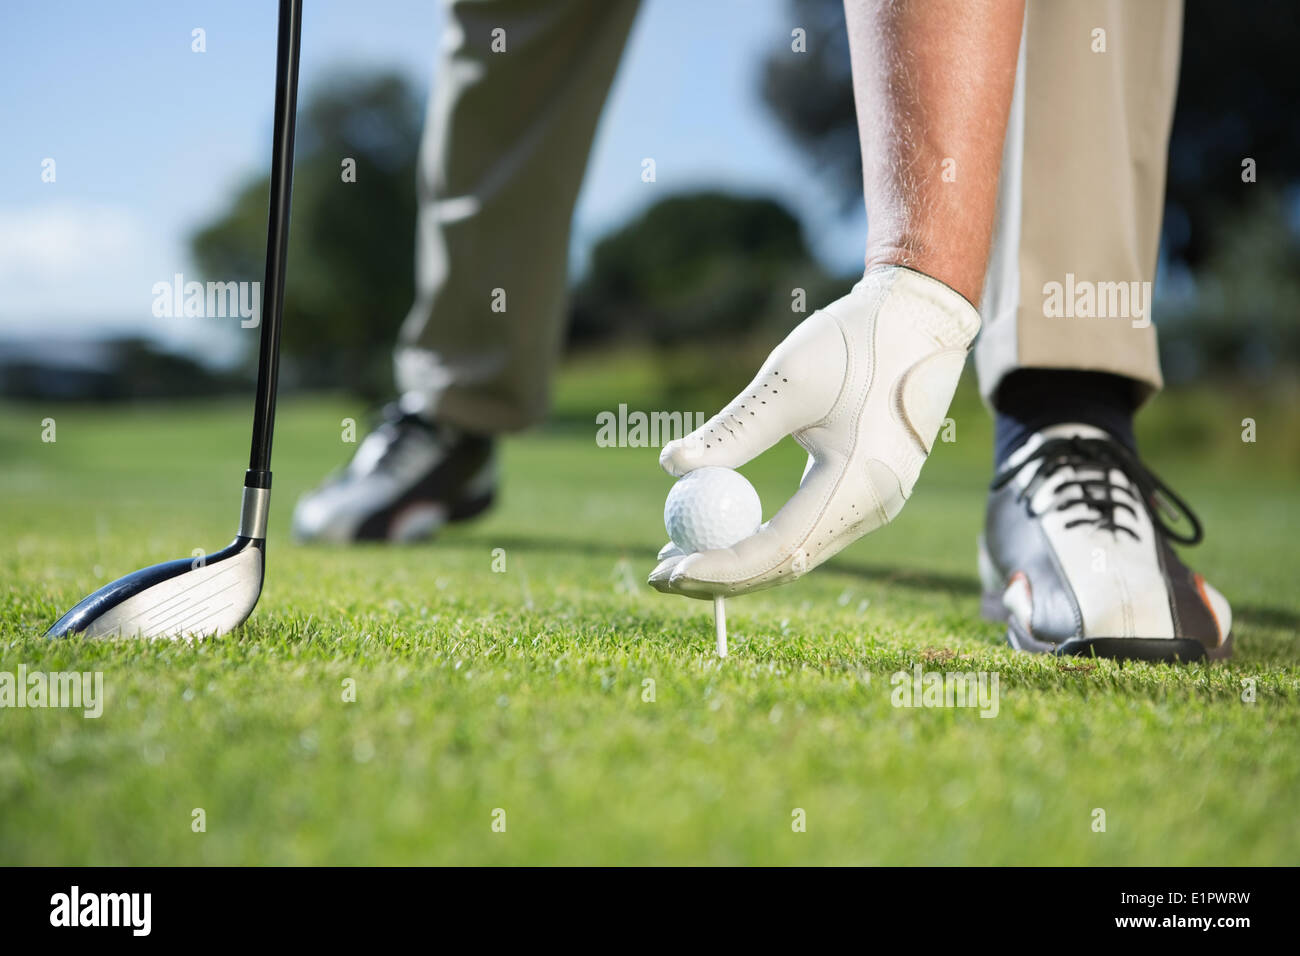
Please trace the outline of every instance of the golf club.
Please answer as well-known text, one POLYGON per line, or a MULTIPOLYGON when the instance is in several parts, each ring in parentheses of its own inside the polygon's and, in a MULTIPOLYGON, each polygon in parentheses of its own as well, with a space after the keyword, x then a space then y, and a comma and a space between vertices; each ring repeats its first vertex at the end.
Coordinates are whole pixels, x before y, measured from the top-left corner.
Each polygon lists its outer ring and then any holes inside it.
POLYGON ((270 462, 276 398, 291 195, 301 24, 301 0, 280 0, 279 9, 270 204, 257 384, 249 469, 246 473, 237 536, 231 544, 213 555, 165 562, 129 574, 92 593, 65 614, 45 634, 51 638, 79 634, 94 637, 198 637, 224 633, 244 622, 259 600, 265 573, 265 545, 271 483, 270 462))

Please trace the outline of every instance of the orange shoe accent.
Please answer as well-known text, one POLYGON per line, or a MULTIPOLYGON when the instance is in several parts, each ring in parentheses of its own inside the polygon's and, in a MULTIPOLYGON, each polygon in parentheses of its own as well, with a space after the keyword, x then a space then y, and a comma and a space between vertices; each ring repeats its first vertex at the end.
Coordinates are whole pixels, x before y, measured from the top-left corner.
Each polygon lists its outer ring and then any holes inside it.
POLYGON ((1198 593, 1214 621, 1219 637, 1219 646, 1222 646, 1226 635, 1223 634, 1222 626, 1218 619, 1213 606, 1205 590, 1205 582, 1203 576, 1198 573, 1194 573, 1193 577, 1197 588, 1198 593))

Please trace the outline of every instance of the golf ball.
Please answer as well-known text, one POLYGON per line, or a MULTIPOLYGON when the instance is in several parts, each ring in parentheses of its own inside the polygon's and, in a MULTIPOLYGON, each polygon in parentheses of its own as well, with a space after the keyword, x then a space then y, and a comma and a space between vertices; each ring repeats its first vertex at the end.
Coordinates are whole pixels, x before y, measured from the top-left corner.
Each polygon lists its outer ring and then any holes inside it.
POLYGON ((736 471, 721 467, 704 467, 688 473, 674 484, 667 497, 664 514, 665 527, 670 538, 682 551, 689 553, 731 547, 758 530, 762 520, 761 504, 757 492, 747 479, 736 471))

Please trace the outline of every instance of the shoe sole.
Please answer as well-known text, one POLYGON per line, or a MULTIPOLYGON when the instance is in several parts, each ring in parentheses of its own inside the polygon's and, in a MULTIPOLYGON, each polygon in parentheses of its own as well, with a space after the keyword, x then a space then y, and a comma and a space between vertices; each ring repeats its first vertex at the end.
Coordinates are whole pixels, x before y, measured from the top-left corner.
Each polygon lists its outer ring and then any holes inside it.
POLYGON ((433 502, 412 502, 400 511, 392 515, 382 533, 357 534, 353 542, 385 542, 395 544, 419 544, 434 540, 446 525, 470 520, 480 515, 491 507, 495 499, 494 493, 489 492, 460 500, 444 512, 433 502), (418 529, 411 532, 409 522, 414 514, 421 514, 426 511, 436 511, 436 517, 421 522, 418 529))
POLYGON ((489 509, 495 503, 495 493, 491 491, 458 501, 448 512, 447 523, 455 523, 473 519, 489 509))
POLYGON ((1074 638, 1058 644, 1037 639, 1013 618, 1006 609, 1000 589, 992 589, 997 578, 982 535, 978 538, 978 563, 982 585, 980 607, 982 618, 1008 625, 1007 641, 1015 649, 1031 653, 1051 654, 1058 656, 1084 656, 1123 660, 1174 663, 1189 663, 1204 660, 1225 660, 1233 655, 1233 636, 1231 631, 1219 647, 1208 648, 1198 640, 1186 638, 1122 638, 1110 637, 1074 638))
POLYGON ((1008 624, 1007 640, 1011 647, 1021 651, 1059 656, 1079 656, 1176 664, 1228 659, 1232 654, 1233 636, 1230 632, 1223 644, 1216 648, 1208 648, 1199 641, 1187 638, 1167 638, 1107 637, 1073 638, 1061 643, 1047 642, 1037 639, 1015 619, 1009 616, 998 594, 986 591, 981 594, 981 614, 986 619, 1008 624))

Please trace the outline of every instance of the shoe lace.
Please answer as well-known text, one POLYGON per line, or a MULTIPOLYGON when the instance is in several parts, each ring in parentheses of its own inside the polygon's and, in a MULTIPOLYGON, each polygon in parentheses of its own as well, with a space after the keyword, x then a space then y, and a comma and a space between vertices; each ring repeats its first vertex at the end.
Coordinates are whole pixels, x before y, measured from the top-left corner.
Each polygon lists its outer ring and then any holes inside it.
POLYGON ((403 410, 397 402, 391 402, 382 408, 377 426, 363 440, 357 455, 367 462, 367 468, 383 469, 403 453, 407 444, 406 439, 415 433, 432 434, 436 440, 439 436, 438 431, 433 424, 417 415, 403 410))
POLYGON ((1024 469, 1037 461, 1039 466, 1016 499, 1027 504, 1042 485, 1063 469, 1071 469, 1075 477, 1060 482, 1055 491, 1054 510, 1065 511, 1081 507, 1084 513, 1066 523, 1065 528, 1091 526, 1117 534, 1123 532, 1138 540, 1138 533, 1116 520, 1125 512, 1137 518, 1136 502, 1145 508, 1154 525, 1170 540, 1192 546, 1202 541, 1203 529, 1198 517, 1186 502, 1124 447, 1111 440, 1077 437, 1048 438, 1021 461, 995 477, 991 488, 998 490, 1012 481, 1024 469), (1164 520, 1165 515, 1178 524, 1184 519, 1191 527, 1190 533, 1182 534, 1164 520), (1116 470, 1128 481, 1122 483, 1111 478, 1116 470))

